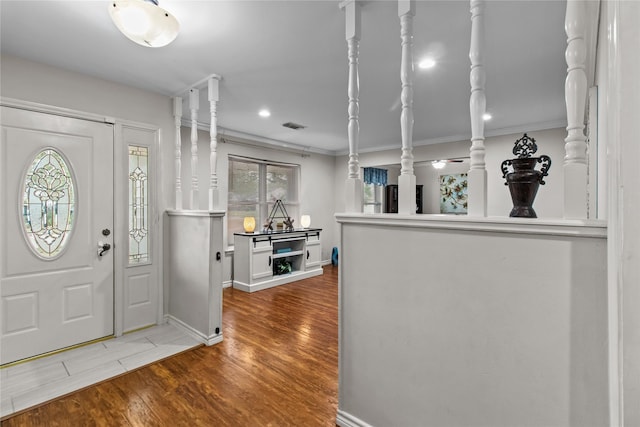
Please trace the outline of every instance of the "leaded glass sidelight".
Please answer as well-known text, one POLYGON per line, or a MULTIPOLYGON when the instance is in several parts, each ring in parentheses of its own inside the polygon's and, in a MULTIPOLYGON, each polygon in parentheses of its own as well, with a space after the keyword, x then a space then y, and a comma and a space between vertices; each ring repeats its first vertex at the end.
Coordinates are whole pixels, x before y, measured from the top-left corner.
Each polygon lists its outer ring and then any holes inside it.
POLYGON ((60 255, 68 242, 74 225, 75 209, 75 185, 71 169, 61 154, 54 149, 48 148, 41 151, 36 155, 27 172, 24 181, 22 210, 23 226, 29 245, 36 255, 45 259, 53 259, 60 255))
POLYGON ((149 261, 148 210, 149 212, 148 193, 148 148, 139 146, 129 146, 128 150, 129 154, 129 264, 135 264, 149 261))

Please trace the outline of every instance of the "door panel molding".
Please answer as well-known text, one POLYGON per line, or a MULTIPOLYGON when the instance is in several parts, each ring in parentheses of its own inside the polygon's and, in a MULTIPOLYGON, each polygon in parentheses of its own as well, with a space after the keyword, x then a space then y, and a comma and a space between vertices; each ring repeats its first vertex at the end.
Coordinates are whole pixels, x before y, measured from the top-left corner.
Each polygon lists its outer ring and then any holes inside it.
POLYGON ((120 303, 116 306, 115 317, 116 334, 121 334, 164 321, 163 312, 163 291, 160 264, 162 259, 160 225, 161 219, 158 208, 158 192, 161 187, 159 180, 158 165, 160 137, 159 127, 128 121, 116 120, 115 129, 116 141, 121 141, 116 147, 116 199, 128 201, 129 182, 128 177, 128 145, 143 146, 149 148, 149 219, 150 261, 138 264, 129 264, 128 256, 129 226, 128 203, 123 203, 116 211, 115 233, 124 244, 125 249, 119 252, 116 267, 116 298, 120 303), (144 304, 130 304, 129 300, 132 294, 141 292, 140 276, 148 276, 145 281, 148 285, 146 290, 149 294, 148 302, 144 304))

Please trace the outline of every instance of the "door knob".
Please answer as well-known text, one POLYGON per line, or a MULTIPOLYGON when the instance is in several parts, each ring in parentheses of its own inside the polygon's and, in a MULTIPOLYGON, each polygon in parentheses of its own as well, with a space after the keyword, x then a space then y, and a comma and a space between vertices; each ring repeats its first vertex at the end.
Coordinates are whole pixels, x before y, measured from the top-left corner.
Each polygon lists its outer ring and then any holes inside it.
POLYGON ((108 243, 104 243, 101 241, 99 241, 98 244, 98 256, 101 257, 102 257, 105 252, 111 249, 111 245, 108 243))

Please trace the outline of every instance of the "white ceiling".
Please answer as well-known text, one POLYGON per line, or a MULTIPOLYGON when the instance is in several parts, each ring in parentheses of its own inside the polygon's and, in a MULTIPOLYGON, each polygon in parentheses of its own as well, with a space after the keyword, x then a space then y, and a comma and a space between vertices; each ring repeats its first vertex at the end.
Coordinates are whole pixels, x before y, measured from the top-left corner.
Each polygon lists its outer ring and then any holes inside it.
MULTIPOLYGON (((171 45, 155 49, 142 47, 126 39, 111 22, 108 12, 109 1, 0 1, 1 52, 172 96, 213 73, 221 75, 218 123, 221 132, 239 132, 323 152, 336 153, 347 152, 347 85, 348 69, 344 14, 337 1, 211 1, 161 0, 160 5, 175 15, 182 26, 179 36, 171 45), (304 130, 293 131, 280 125, 290 121, 307 126, 304 130), (266 107, 273 113, 269 119, 258 117, 257 111, 266 107)), ((564 20, 566 1, 489 0, 486 7, 486 84, 487 108, 494 116, 486 125, 486 135, 565 126, 564 81, 566 74, 564 20)), ((416 60, 429 53, 440 61, 433 70, 416 70, 414 81, 414 145, 470 138, 469 99, 469 64, 470 17, 468 1, 418 1, 414 25, 414 53, 416 60)), ((359 59, 360 83, 360 148, 362 152, 400 146, 400 29, 396 1, 367 1, 362 6, 362 34, 359 59)), ((207 93, 201 92, 200 122, 208 123, 207 93)))

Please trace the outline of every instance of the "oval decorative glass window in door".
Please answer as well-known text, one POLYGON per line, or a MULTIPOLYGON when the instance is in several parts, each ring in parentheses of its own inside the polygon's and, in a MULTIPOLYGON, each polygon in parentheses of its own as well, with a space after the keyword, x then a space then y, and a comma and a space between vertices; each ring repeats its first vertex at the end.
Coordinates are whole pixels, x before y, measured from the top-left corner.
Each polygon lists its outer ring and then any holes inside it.
POLYGON ((24 180, 22 214, 23 218, 23 225, 28 244, 37 256, 47 259, 53 259, 60 255, 68 242, 73 228, 75 212, 75 186, 71 169, 61 154, 54 149, 48 148, 39 152, 28 169, 24 180))

